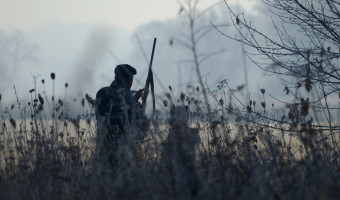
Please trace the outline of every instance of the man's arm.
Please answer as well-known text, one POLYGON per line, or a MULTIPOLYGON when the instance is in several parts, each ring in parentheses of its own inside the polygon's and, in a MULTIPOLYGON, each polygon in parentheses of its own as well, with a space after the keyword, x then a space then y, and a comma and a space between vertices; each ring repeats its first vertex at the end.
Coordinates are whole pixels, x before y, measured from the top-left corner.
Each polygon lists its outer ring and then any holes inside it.
POLYGON ((141 89, 137 91, 134 95, 135 101, 137 102, 141 97, 143 93, 144 89, 141 89))

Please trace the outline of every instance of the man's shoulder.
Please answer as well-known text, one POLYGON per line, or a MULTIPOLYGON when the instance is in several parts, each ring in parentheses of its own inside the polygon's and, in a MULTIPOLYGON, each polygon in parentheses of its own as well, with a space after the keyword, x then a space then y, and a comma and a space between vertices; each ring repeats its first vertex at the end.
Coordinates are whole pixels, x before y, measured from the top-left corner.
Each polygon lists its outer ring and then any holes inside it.
POLYGON ((106 96, 113 92, 114 92, 114 88, 108 87, 104 87, 100 89, 99 89, 97 93, 96 94, 96 98, 106 96))

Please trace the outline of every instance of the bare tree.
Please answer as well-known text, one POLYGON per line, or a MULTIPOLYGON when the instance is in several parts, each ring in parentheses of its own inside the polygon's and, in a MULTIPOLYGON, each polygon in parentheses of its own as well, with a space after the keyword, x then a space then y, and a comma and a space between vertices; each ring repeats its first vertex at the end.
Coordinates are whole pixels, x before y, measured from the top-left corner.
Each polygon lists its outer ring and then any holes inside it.
MULTIPOLYGON (((338 148, 335 139, 335 132, 340 129, 336 124, 336 112, 339 108, 334 106, 340 96, 340 64, 339 60, 340 52, 340 2, 333 0, 262 0, 261 2, 266 6, 272 15, 272 29, 276 34, 267 34, 257 28, 252 21, 247 18, 245 13, 237 13, 231 8, 230 4, 224 1, 230 13, 235 28, 239 36, 233 36, 226 34, 216 26, 216 29, 227 37, 240 42, 248 47, 246 54, 251 61, 267 73, 277 75, 285 84, 282 88, 287 95, 291 95, 295 98, 293 102, 282 102, 289 108, 287 122, 298 125, 314 124, 315 119, 320 122, 327 122, 326 126, 317 125, 317 128, 327 131, 332 137, 334 147, 338 148), (310 108, 314 111, 313 119, 310 115, 310 108), (291 31, 291 27, 296 28, 295 31, 291 31), (262 59, 257 59, 257 55, 262 59)), ((282 115, 281 122, 284 119, 282 115)))
POLYGON ((0 83, 6 86, 7 81, 13 78, 18 71, 24 68, 23 63, 30 61, 36 62, 38 61, 37 57, 37 53, 39 49, 38 45, 27 40, 23 32, 19 31, 16 31, 9 34, 4 33, 0 33, 0 76, 1 80, 0 83))
MULTIPOLYGON (((181 37, 175 38, 176 41, 189 50, 192 54, 192 59, 188 62, 193 64, 194 70, 198 79, 199 84, 202 89, 202 92, 204 96, 204 100, 207 107, 207 112, 211 114, 211 110, 209 102, 208 97, 203 79, 203 76, 201 72, 201 63, 210 57, 215 55, 224 51, 224 50, 219 51, 205 54, 199 53, 199 42, 210 32, 215 29, 209 24, 201 25, 200 20, 202 20, 206 14, 218 5, 222 3, 222 1, 217 1, 204 9, 205 10, 199 11, 198 6, 201 0, 176 0, 180 7, 179 13, 178 14, 184 16, 184 25, 188 28, 185 33, 181 33, 181 37)), ((225 24, 216 25, 219 27, 228 26, 225 24)))

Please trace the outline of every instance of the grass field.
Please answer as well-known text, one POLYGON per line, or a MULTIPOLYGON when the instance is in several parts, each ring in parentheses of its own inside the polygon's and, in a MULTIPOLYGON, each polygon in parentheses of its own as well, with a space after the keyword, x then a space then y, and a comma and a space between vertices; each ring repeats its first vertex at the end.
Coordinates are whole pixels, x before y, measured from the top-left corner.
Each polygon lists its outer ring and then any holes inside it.
POLYGON ((150 121, 150 127, 146 133, 141 131, 132 121, 125 124, 126 134, 118 140, 118 147, 115 152, 116 164, 112 165, 108 158, 111 150, 103 145, 106 132, 106 125, 97 122, 94 116, 96 103, 88 94, 80 102, 81 112, 73 117, 66 112, 70 109, 66 102, 36 95, 38 99, 33 99, 26 106, 18 105, 7 108, 0 104, 0 199, 340 199, 339 132, 337 124, 322 124, 313 122, 299 112, 305 111, 296 106, 295 119, 290 114, 290 120, 254 120, 261 115, 261 107, 256 108, 259 112, 251 112, 225 106, 233 104, 228 102, 211 105, 209 113, 205 104, 199 101, 198 88, 192 97, 182 94, 176 105, 170 94, 166 95, 169 101, 163 100, 164 118, 150 121), (20 113, 15 119, 14 111, 20 113))
MULTIPOLYGON (((187 124, 175 129, 168 123, 159 123, 151 127, 144 141, 137 143, 133 140, 123 143, 120 148, 120 163, 114 172, 107 161, 98 155, 96 137, 96 122, 91 120, 47 120, 43 121, 32 119, 26 121, 18 120, 1 120, 0 146, 1 166, 0 193, 2 199, 174 199, 224 199, 228 198, 249 199, 338 199, 340 192, 339 152, 325 132, 300 129, 298 132, 281 131, 256 124, 238 123, 225 121, 187 124), (164 151, 166 138, 170 131, 180 135, 188 131, 190 126, 190 134, 199 134, 200 142, 193 144, 188 144, 184 138, 181 145, 173 143, 172 151, 164 151)), ((336 145, 340 144, 337 137, 336 145)))

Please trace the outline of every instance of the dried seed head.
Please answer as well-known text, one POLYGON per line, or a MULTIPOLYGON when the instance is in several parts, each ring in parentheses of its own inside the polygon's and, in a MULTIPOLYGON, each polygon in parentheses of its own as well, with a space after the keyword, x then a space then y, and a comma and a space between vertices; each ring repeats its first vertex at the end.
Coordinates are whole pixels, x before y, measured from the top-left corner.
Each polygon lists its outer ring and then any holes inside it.
POLYGON ((68 83, 65 83, 65 88, 68 88, 68 83))
POLYGON ((168 106, 168 101, 167 100, 163 100, 163 104, 165 108, 166 107, 168 106))
POLYGON ((264 109, 266 107, 266 103, 264 102, 261 103, 261 104, 264 109))
POLYGON ((251 105, 250 107, 249 105, 246 107, 248 112, 251 113, 252 111, 251 105))
POLYGON ((264 94, 265 93, 265 89, 260 89, 261 93, 264 94))
POLYGON ((185 96, 186 95, 182 92, 181 91, 180 98, 182 102, 184 102, 185 96))
POLYGON ((323 47, 320 52, 320 56, 323 57, 325 54, 325 49, 323 47))
POLYGON ((81 102, 81 104, 84 108, 85 104, 85 99, 83 98, 81 102))
POLYGON ((310 91, 312 88, 312 82, 308 76, 305 80, 306 84, 305 83, 305 87, 307 91, 307 92, 311 92, 310 91))
POLYGON ((198 92, 199 91, 199 87, 196 87, 196 91, 198 92))
POLYGON ((91 98, 87 93, 85 96, 88 103, 92 105, 93 106, 95 106, 96 102, 93 98, 92 100, 92 96, 91 98))
POLYGON ((166 97, 170 100, 171 99, 171 95, 168 93, 166 93, 166 97))
POLYGON ((307 59, 311 58, 310 57, 311 51, 309 48, 306 52, 307 56, 307 59))
POLYGON ((245 85, 241 85, 237 87, 237 91, 239 91, 243 90, 243 89, 245 85))
POLYGON ((43 109, 43 104, 39 104, 39 105, 37 109, 37 113, 41 112, 43 109))
POLYGON ((55 78, 55 73, 51 73, 51 78, 53 81, 56 77, 55 78))
POLYGON ((44 104, 44 100, 39 92, 38 96, 39 102, 42 104, 44 104))
POLYGON ((223 99, 220 99, 219 101, 220 105, 222 105, 223 107, 224 103, 223 99))
POLYGON ((284 89, 284 90, 286 93, 286 95, 288 95, 290 91, 288 87, 286 85, 284 89))
POLYGON ((28 91, 30 92, 28 93, 33 93, 35 90, 36 89, 32 89, 28 91))
POLYGON ((240 24, 240 20, 238 16, 236 18, 236 24, 239 25, 240 24))
POLYGON ((13 110, 15 106, 14 105, 13 103, 11 106, 11 110, 13 110))
POLYGON ((307 98, 306 100, 302 98, 300 99, 301 103, 301 111, 300 111, 302 116, 307 116, 309 112, 309 99, 307 98))
POLYGON ((169 85, 169 90, 172 91, 172 87, 170 86, 169 85))
POLYGON ((63 102, 60 98, 58 101, 58 104, 61 106, 63 106, 63 102))
POLYGON ((281 118, 281 121, 284 121, 286 117, 284 114, 281 118))
POLYGON ((297 88, 301 88, 302 87, 302 83, 300 82, 297 83, 297 88))
POLYGON ((16 128, 16 123, 14 119, 12 117, 10 120, 11 125, 15 128, 16 128))
POLYGON ((42 82, 43 85, 45 82, 45 80, 44 79, 41 80, 42 82))

